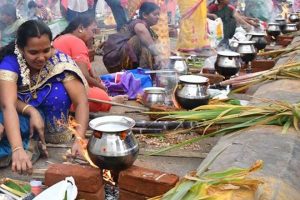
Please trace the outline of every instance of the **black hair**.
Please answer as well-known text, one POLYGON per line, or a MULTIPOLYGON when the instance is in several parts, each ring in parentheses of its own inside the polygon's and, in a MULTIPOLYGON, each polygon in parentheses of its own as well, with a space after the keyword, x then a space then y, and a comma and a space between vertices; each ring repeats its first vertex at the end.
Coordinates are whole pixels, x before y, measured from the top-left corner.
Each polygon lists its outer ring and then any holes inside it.
MULTIPOLYGON (((39 37, 46 34, 50 40, 48 41, 52 41, 52 33, 50 29, 43 21, 39 20, 29 20, 25 22, 18 28, 16 36, 16 43, 18 47, 22 49, 27 45, 28 39, 35 37, 39 37)), ((12 41, 12 42, 0 49, 0 63, 6 55, 12 55, 14 54, 15 46, 15 41, 12 41)))
POLYGON ((3 4, 5 5, 1 6, 0 10, 0 14, 2 15, 6 15, 11 17, 16 20, 17 18, 16 9, 14 5, 10 3, 6 3, 8 4, 3 4))
POLYGON ((80 15, 74 18, 65 29, 64 31, 63 31, 54 38, 54 40, 60 36, 66 34, 71 33, 77 29, 78 27, 83 26, 85 28, 89 27, 94 21, 95 23, 95 19, 90 16, 91 15, 85 14, 87 15, 80 15))
POLYGON ((160 8, 157 4, 150 2, 145 2, 143 3, 142 3, 139 9, 139 18, 142 19, 143 19, 143 15, 145 14, 147 15, 154 11, 158 9, 160 9, 160 8))
POLYGON ((28 3, 28 9, 30 9, 38 7, 37 3, 35 1, 31 1, 29 2, 28 3))

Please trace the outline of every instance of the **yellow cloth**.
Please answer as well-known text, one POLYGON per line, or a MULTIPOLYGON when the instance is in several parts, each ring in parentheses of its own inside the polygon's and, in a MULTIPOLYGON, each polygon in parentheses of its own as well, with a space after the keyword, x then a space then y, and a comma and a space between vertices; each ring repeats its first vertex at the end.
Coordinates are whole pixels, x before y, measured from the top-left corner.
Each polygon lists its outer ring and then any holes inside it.
POLYGON ((206 0, 177 0, 181 16, 180 29, 179 36, 177 44, 177 50, 192 50, 204 47, 209 45, 209 40, 207 34, 207 13, 206 0))

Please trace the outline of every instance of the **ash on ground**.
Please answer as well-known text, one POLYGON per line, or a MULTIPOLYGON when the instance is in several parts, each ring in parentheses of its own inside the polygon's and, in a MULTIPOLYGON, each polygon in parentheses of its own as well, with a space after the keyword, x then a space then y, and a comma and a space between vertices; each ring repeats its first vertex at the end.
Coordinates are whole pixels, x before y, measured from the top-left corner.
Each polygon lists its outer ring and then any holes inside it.
POLYGON ((118 186, 113 186, 109 184, 107 184, 104 186, 105 192, 105 200, 118 200, 119 198, 119 190, 118 186))

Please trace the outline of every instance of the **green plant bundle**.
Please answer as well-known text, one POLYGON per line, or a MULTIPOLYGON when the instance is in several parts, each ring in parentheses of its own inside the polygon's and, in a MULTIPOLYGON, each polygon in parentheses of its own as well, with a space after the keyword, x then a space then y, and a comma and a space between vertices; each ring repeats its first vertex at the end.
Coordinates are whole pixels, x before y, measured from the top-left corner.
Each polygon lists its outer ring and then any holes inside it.
POLYGON ((240 168, 234 167, 220 172, 198 173, 194 173, 186 176, 172 189, 165 194, 161 196, 150 199, 151 200, 205 200, 223 200, 232 199, 233 192, 237 191, 240 189, 246 189, 250 193, 255 193, 257 189, 263 182, 255 179, 251 179, 247 177, 249 174, 262 168, 263 162, 259 159, 254 165, 249 168, 240 168))
POLYGON ((196 121, 196 125, 192 128, 195 129, 204 128, 204 134, 178 144, 161 149, 151 154, 158 154, 172 149, 177 148, 197 142, 205 138, 219 135, 223 135, 246 128, 257 125, 276 125, 283 126, 283 133, 286 133, 288 129, 292 126, 297 130, 299 130, 300 109, 300 104, 291 104, 279 101, 273 101, 271 104, 262 106, 245 106, 224 104, 220 105, 207 105, 201 106, 193 110, 189 111, 161 112, 147 112, 148 114, 155 115, 164 115, 168 120, 191 121, 196 121), (218 126, 223 124, 223 128, 211 133, 206 134, 207 130, 212 126, 218 126))
POLYGON ((221 85, 225 86, 230 85, 234 88, 233 92, 238 92, 243 91, 256 84, 261 83, 272 80, 285 79, 299 79, 300 77, 300 62, 295 62, 297 63, 286 64, 276 68, 259 72, 248 74, 227 80, 220 83, 221 85))

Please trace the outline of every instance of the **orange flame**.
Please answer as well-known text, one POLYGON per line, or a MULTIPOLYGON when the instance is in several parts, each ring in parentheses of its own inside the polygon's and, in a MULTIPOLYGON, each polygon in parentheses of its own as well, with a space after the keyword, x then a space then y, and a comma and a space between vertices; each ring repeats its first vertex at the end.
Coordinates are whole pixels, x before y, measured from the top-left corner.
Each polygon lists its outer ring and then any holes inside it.
POLYGON ((103 169, 103 180, 111 184, 111 185, 115 185, 117 183, 115 183, 111 174, 111 171, 109 170, 103 169))
POLYGON ((80 148, 80 152, 81 152, 84 159, 93 167, 98 168, 92 161, 89 156, 86 147, 87 145, 85 140, 81 138, 76 129, 78 126, 82 126, 81 125, 77 123, 74 117, 70 116, 68 119, 68 123, 67 124, 62 120, 57 120, 57 125, 60 126, 68 128, 68 130, 70 130, 72 134, 76 137, 78 144, 80 148))

